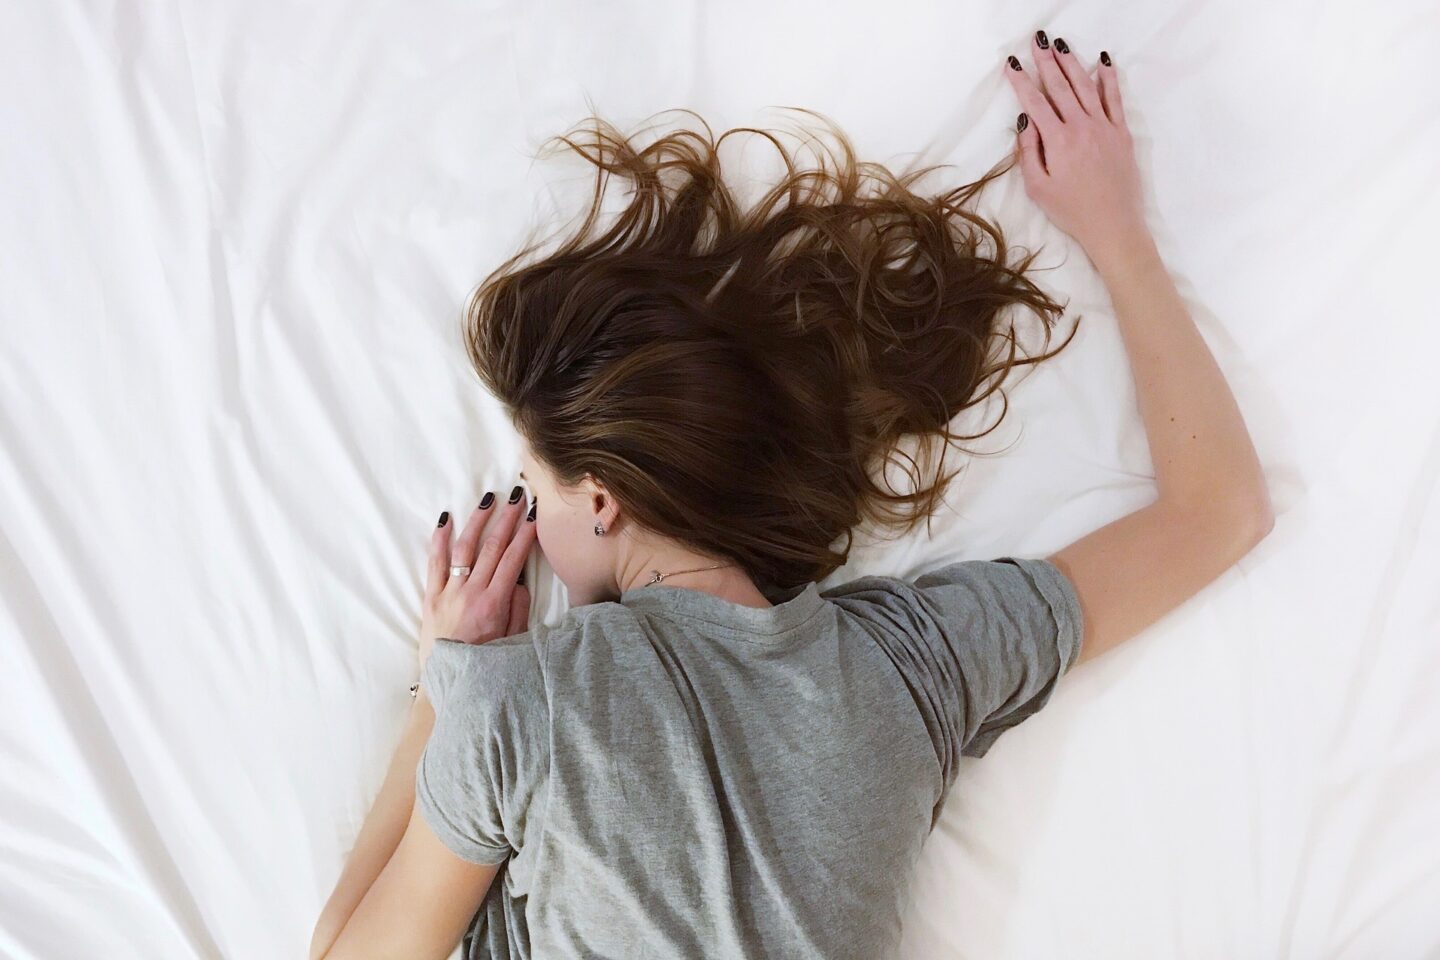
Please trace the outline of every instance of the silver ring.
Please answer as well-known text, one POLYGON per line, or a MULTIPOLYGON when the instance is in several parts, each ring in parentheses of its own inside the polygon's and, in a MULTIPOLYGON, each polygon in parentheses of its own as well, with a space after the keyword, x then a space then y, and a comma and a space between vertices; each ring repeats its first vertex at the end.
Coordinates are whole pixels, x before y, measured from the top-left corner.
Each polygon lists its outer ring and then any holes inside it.
POLYGON ((469 574, 472 568, 470 566, 456 565, 452 565, 450 568, 450 576, 464 576, 469 574))

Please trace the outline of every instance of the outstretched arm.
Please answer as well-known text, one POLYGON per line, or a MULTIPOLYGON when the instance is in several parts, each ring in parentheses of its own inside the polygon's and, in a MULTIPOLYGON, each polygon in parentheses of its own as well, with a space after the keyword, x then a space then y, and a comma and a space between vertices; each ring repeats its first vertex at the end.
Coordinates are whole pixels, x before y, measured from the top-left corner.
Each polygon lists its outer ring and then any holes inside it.
POLYGON ((1156 503, 1097 530, 1049 557, 1075 584, 1086 624, 1079 661, 1091 658, 1137 634, 1219 576, 1269 532, 1273 519, 1262 469, 1235 398, 1178 293, 1145 224, 1138 173, 1114 65, 1103 55, 1093 78, 1063 40, 1042 44, 1038 32, 1030 49, 1036 78, 1012 57, 1004 69, 1025 110, 1018 124, 1021 168, 1029 196, 1084 248, 1110 292, 1128 355, 1155 470, 1158 497, 1156 503))

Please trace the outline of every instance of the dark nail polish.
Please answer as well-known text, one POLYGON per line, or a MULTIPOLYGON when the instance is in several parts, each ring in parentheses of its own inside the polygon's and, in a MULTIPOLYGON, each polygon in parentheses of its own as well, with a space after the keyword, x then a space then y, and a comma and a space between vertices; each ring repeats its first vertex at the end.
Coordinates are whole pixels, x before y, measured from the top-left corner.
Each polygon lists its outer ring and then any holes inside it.
POLYGON ((536 516, 536 511, 538 503, 538 496, 532 500, 531 505, 525 520, 533 522, 536 516))
POLYGON ((1048 49, 1049 43, 1047 36, 1043 30, 1036 30, 1035 39, 1038 45, 1042 49, 1048 49))
POLYGON ((1007 61, 1011 69, 1018 71, 1022 69, 1021 63, 1014 55, 1009 56, 1007 61))
POLYGON ((1108 52, 1102 50, 1100 53, 1100 62, 1107 66, 1111 66, 1111 59, 1108 52))
POLYGON ((1017 132, 1022 132, 1027 128, 1029 121, 1026 113, 1023 112, 1018 115, 1017 124, 1017 132))
POLYGON ((1054 46, 1057 51, 1062 54, 1068 54, 1070 51, 1067 43, 1061 38, 1057 37, 1054 42, 1054 46))
POLYGON ((445 525, 449 517, 448 511, 443 511, 441 514, 437 523, 437 528, 445 525))
POLYGON ((523 489, 521 485, 517 485, 511 490, 508 503, 513 504, 519 501, 523 493, 523 489))
POLYGON ((479 503, 479 509, 488 509, 494 501, 494 496, 493 492, 487 491, 479 503))

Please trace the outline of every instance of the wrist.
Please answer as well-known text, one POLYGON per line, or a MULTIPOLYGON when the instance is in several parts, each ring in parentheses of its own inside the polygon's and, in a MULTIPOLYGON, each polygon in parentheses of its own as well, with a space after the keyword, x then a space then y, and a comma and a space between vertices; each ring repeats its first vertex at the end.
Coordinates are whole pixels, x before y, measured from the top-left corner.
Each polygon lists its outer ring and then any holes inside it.
POLYGON ((1119 233, 1085 248, 1087 254, 1107 285, 1137 270, 1142 270, 1160 262, 1159 252, 1148 229, 1140 227, 1119 233))
POLYGON ((435 719, 434 707, 427 695, 423 683, 419 688, 411 703, 411 707, 408 716, 408 723, 413 726, 426 727, 433 724, 435 719))

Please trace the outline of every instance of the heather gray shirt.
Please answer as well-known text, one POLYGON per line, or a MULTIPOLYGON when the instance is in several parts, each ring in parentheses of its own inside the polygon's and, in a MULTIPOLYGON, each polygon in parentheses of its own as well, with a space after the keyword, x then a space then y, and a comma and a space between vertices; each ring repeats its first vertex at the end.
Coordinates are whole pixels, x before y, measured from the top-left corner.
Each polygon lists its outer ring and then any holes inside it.
POLYGON ((1000 734, 1043 707, 1079 650, 1083 619, 1072 583, 1044 559, 1003 557, 953 562, 915 580, 869 575, 823 591, 815 583, 767 597, 778 605, 759 610, 665 583, 626 590, 618 601, 572 608, 558 624, 477 646, 439 640, 423 672, 437 721, 417 768, 417 808, 448 848, 471 862, 505 863, 464 940, 466 958, 724 958, 809 958, 877 960, 895 955, 915 862, 955 777, 959 756, 982 757, 1000 734))

